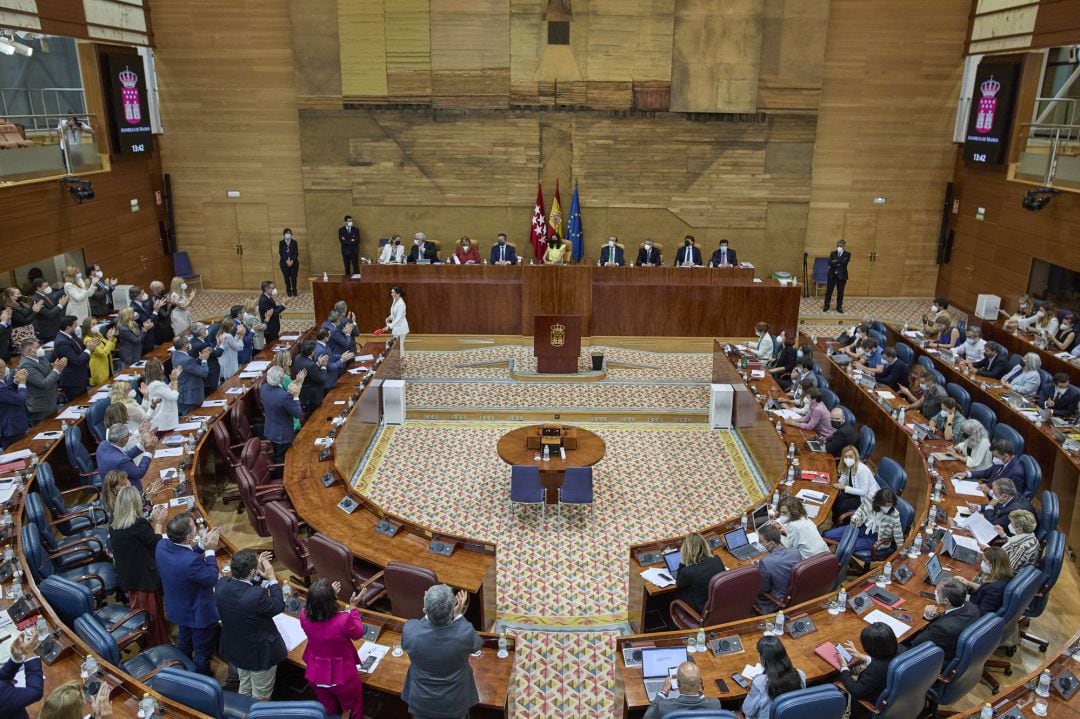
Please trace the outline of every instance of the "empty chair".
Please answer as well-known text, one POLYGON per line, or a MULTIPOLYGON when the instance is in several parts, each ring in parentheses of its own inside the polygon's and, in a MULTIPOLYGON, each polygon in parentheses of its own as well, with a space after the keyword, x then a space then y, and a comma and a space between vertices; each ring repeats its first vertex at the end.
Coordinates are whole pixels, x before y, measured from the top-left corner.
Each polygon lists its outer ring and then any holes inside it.
POLYGON ((588 506, 592 509, 593 503, 593 478, 592 467, 570 467, 566 469, 562 486, 558 488, 558 502, 557 506, 558 514, 561 518, 561 508, 564 504, 571 505, 588 506))
POLYGON ((822 685, 788 692, 775 698, 770 708, 769 719, 804 719, 809 716, 818 719, 843 719, 847 709, 847 697, 834 685, 822 685))
POLYGON ((886 343, 886 338, 884 333, 880 332, 871 329, 868 331, 868 335, 877 342, 878 346, 883 348, 886 343))
POLYGON ((1048 537, 1040 567, 1043 573, 1043 583, 1019 620, 1020 638, 1037 644, 1040 652, 1046 653, 1049 641, 1038 637, 1026 632, 1032 618, 1040 616, 1047 606, 1050 591, 1054 586, 1059 578, 1063 562, 1065 550, 1065 538, 1063 533, 1057 530, 1053 530, 1048 537))
POLYGON ((681 629, 688 629, 714 625, 746 618, 753 615, 756 598, 760 587, 760 572, 757 566, 746 565, 718 573, 711 578, 708 590, 708 599, 700 614, 693 609, 688 603, 680 599, 673 600, 668 610, 673 624, 681 629))
POLYGON ((932 709, 941 705, 949 706, 964 696, 981 681, 984 664, 1000 644, 1004 630, 1004 621, 994 613, 984 615, 966 627, 960 634, 957 640, 955 657, 943 668, 940 678, 929 691, 932 709))
POLYGON ((93 458, 87 449, 82 443, 81 431, 77 425, 72 425, 64 431, 65 447, 69 462, 78 472, 81 484, 100 488, 102 481, 99 475, 93 458))
POLYGON ((1036 511, 1036 517, 1037 525, 1035 533, 1040 542, 1045 542, 1050 532, 1056 529, 1060 514, 1060 506, 1057 494, 1049 490, 1044 490, 1039 496, 1039 505, 1036 511))
POLYGON ((813 279, 815 294, 816 298, 821 287, 827 286, 828 278, 829 259, 826 257, 815 257, 813 267, 813 279))
POLYGON ((858 428, 857 435, 857 447, 859 452, 860 460, 864 462, 868 461, 876 445, 876 437, 874 431, 868 425, 864 425, 858 428))
POLYGON ((838 559, 834 554, 822 553, 797 562, 792 569, 789 588, 787 594, 782 601, 778 601, 772 596, 771 600, 782 608, 798 604, 831 591, 835 583, 839 569, 838 559))
MULTIPOLYGON (((210 431, 219 460, 225 468, 225 476, 221 481, 228 479, 236 483, 236 469, 242 464, 238 452, 243 445, 231 445, 227 427, 224 422, 217 421, 211 424, 210 431)), ((220 494, 222 503, 227 505, 232 501, 241 500, 239 494, 224 493, 220 494)), ((242 512, 241 503, 237 501, 237 513, 242 512)))
POLYGON ((96 599, 100 600, 116 591, 117 583, 115 567, 108 561, 98 561, 70 569, 59 569, 45 550, 41 542, 39 533, 36 525, 30 523, 22 526, 21 534, 24 556, 34 581, 40 584, 47 577, 56 575, 84 585, 91 591, 96 599))
POLYGON ((241 464, 249 469, 258 486, 265 486, 281 482, 284 465, 272 463, 270 454, 266 453, 263 441, 253 437, 248 440, 243 444, 240 456, 241 464))
POLYGON ((933 378, 936 384, 943 386, 947 384, 944 374, 935 368, 932 367, 928 369, 930 374, 933 378))
POLYGON ((890 661, 885 688, 878 700, 876 706, 872 707, 873 715, 879 719, 910 719, 921 715, 925 707, 927 693, 939 677, 944 658, 944 651, 931 642, 926 642, 896 656, 890 661))
POLYGON ((969 418, 977 420, 986 428, 988 435, 993 436, 998 422, 996 415, 990 407, 980 402, 972 402, 970 406, 969 414, 965 415, 969 418))
POLYGON ((910 345, 903 342, 897 342, 894 348, 898 358, 902 360, 909 368, 913 365, 914 359, 914 352, 910 345))
POLYGON ((90 430, 97 442, 105 441, 106 428, 104 424, 104 417, 105 411, 111 403, 110 397, 104 397, 93 402, 87 411, 86 416, 87 423, 90 430))
MULTIPOLYGON (((1011 629, 1019 620, 1033 600, 1036 594, 1043 585, 1044 574, 1034 566, 1025 566, 1007 583, 1004 593, 1002 606, 994 613, 1003 620, 1006 638, 1010 633, 1011 629)), ((985 664, 984 680, 989 684, 995 693, 999 690, 1000 686, 996 679, 989 674, 989 669, 1000 669, 1011 675, 1011 661, 998 659, 989 659, 985 664)), ((1006 655, 1012 656, 1016 646, 1006 646, 1006 655)))
POLYGON ((830 389, 830 383, 820 372, 816 372, 815 374, 818 387, 822 389, 830 389))
POLYGON ((327 579, 332 583, 340 582, 342 588, 338 595, 338 599, 346 601, 357 592, 361 593, 361 604, 365 607, 385 595, 385 588, 380 582, 383 573, 371 564, 358 562, 351 551, 344 544, 323 534, 317 534, 307 539, 307 546, 312 564, 319 577, 327 579))
POLYGON ((51 514, 58 530, 65 535, 71 535, 101 525, 107 524, 110 520, 108 514, 101 504, 99 488, 91 486, 82 486, 61 492, 57 488, 50 464, 42 461, 38 466, 36 474, 36 486, 51 514), (75 492, 88 494, 97 498, 89 502, 69 506, 64 497, 75 492))
POLYGON ((1014 455, 1020 455, 1024 453, 1025 447, 1024 439, 1016 429, 1004 423, 997 423, 992 434, 992 440, 1003 439, 1010 441, 1013 445, 1014 455))
POLYGON ((1041 467, 1035 459, 1030 455, 1026 454, 1022 454, 1019 458, 1023 471, 1024 479, 1024 487, 1020 488, 1025 497, 1030 501, 1038 494, 1043 477, 1041 467))
POLYGON ((391 614, 407 619, 420 618, 424 615, 423 602, 424 593, 438 582, 437 576, 432 570, 397 561, 390 561, 384 571, 383 580, 391 607, 391 614))
POLYGON ((271 502, 282 502, 289 503, 283 486, 275 484, 264 487, 258 487, 249 470, 242 466, 237 468, 235 478, 241 499, 241 508, 247 511, 250 525, 257 534, 262 537, 270 537, 270 531, 266 521, 265 512, 265 505, 271 502))
POLYGON ((272 540, 275 559, 280 560, 287 569, 303 579, 305 585, 310 584, 310 576, 314 570, 311 564, 305 538, 299 537, 299 520, 294 510, 287 503, 274 501, 266 503, 264 512, 272 540))
POLYGON ((927 369, 934 369, 934 365, 932 360, 929 356, 925 355, 921 355, 917 358, 916 362, 920 365, 927 369))
POLYGON ((540 481, 539 469, 534 466, 514 465, 511 470, 509 501, 508 506, 511 518, 513 517, 515 505, 525 505, 540 506, 545 517, 546 515, 546 491, 540 481))
POLYGON ((969 414, 971 402, 970 394, 966 389, 955 383, 950 382, 945 385, 947 394, 958 402, 958 404, 961 412, 966 418, 969 414))
POLYGON ((886 334, 886 327, 883 321, 875 320, 870 323, 870 329, 872 329, 883 334, 886 334))
POLYGON ((40 539, 44 548, 58 568, 65 569, 84 564, 103 558, 108 554, 109 541, 106 527, 100 527, 70 536, 56 536, 52 526, 47 517, 43 501, 37 492, 28 492, 24 500, 24 508, 26 519, 37 526, 40 539))
POLYGON ((879 485, 889 487, 897 496, 902 495, 904 490, 907 486, 908 478, 906 471, 894 460, 889 457, 882 457, 878 464, 876 475, 879 485))
POLYGON ((834 553, 837 558, 838 564, 838 569, 837 578, 833 588, 836 591, 846 578, 855 547, 855 543, 858 536, 858 527, 848 523, 846 526, 839 542, 836 546, 834 553))
MULTIPOLYGON (((244 398, 235 402, 230 408, 227 416, 234 444, 242 445, 252 438, 257 436, 252 427, 246 413, 247 403, 244 398)), ((271 450, 267 441, 265 451, 269 454, 271 450)))
POLYGON ((194 663, 180 652, 178 648, 171 644, 161 644, 144 650, 126 661, 122 661, 120 647, 114 637, 98 617, 88 613, 74 620, 72 628, 79 637, 99 656, 128 674, 142 681, 157 671, 166 667, 174 667, 194 672, 194 663))
POLYGON ((254 702, 252 698, 233 692, 224 690, 215 678, 172 667, 165 667, 153 676, 149 682, 152 689, 170 700, 215 719, 244 719, 254 702))
POLYGON ((854 413, 849 409, 842 405, 838 405, 841 411, 845 418, 845 422, 851 426, 856 426, 856 418, 854 413))
POLYGON ((822 395, 821 399, 828 409, 831 410, 840 404, 838 396, 832 390, 821 388, 820 390, 822 395))
POLYGON ((198 284, 199 288, 202 288, 201 274, 194 272, 188 253, 184 251, 178 251, 173 253, 174 270, 176 276, 182 278, 191 286, 198 284))
POLYGON ((327 716, 323 707, 318 701, 268 701, 253 703, 247 715, 247 719, 326 719, 327 716))
POLYGON ((65 625, 72 626, 76 619, 88 614, 96 616, 113 637, 121 650, 147 633, 150 620, 146 610, 133 610, 126 606, 115 604, 105 604, 98 611, 94 612, 95 602, 92 593, 86 586, 57 575, 45 577, 38 588, 65 625))

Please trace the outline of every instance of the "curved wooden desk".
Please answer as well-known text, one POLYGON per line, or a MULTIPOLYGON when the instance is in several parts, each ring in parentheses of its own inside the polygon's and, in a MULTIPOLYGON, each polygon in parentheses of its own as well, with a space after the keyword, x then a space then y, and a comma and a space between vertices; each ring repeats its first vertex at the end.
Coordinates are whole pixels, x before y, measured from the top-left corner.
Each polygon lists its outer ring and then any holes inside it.
POLYGON ((558 502, 558 489, 562 486, 566 468, 593 466, 604 457, 606 447, 602 439, 594 433, 579 427, 563 427, 572 432, 573 448, 569 448, 571 441, 567 439, 566 460, 562 459, 556 447, 552 449, 549 460, 542 459, 542 450, 528 446, 532 444, 539 446, 540 432, 545 425, 530 425, 512 430, 499 439, 497 446, 498 454, 503 461, 512 466, 521 465, 539 467, 541 482, 546 490, 546 502, 552 505, 558 502))

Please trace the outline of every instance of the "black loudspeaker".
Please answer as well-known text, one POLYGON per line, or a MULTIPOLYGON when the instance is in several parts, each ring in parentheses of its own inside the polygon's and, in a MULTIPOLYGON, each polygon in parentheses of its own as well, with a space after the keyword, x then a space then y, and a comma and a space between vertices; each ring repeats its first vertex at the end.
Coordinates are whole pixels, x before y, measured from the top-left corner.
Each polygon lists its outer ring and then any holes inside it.
POLYGON ((953 197, 953 183, 949 181, 946 185, 939 236, 938 249, 936 261, 939 265, 947 262, 951 248, 949 225, 950 216, 953 197))
POLYGON ((951 255, 953 248, 955 237, 955 230, 950 229, 947 236, 944 257, 944 263, 947 264, 951 262, 951 255))
POLYGON ((171 182, 171 176, 168 172, 163 175, 164 187, 164 199, 166 211, 167 223, 163 237, 164 247, 165 252, 170 256, 176 251, 176 240, 173 198, 171 182))

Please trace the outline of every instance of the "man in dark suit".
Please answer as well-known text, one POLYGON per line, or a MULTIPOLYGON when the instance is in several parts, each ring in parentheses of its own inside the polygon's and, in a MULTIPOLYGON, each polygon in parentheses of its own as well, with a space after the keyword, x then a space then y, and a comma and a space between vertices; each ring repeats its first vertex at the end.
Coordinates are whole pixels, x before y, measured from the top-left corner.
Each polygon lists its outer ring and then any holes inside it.
POLYGON ((192 658, 199 673, 212 676, 211 664, 219 618, 214 593, 218 578, 218 567, 215 554, 220 536, 220 528, 209 530, 200 542, 196 536, 195 524, 190 514, 183 513, 173 517, 167 524, 165 541, 158 541, 155 550, 156 563, 162 581, 166 618, 178 627, 177 647, 185 655, 192 658))
POLYGON ((607 244, 601 248, 599 263, 600 266, 624 266, 624 249, 617 244, 618 241, 616 236, 612 235, 609 239, 607 244))
POLYGON ((675 267, 690 267, 703 265, 701 251, 695 244, 695 238, 691 235, 684 236, 684 246, 678 249, 675 260, 675 267))
POLYGON ((169 300, 169 291, 161 281, 153 280, 149 286, 151 305, 155 313, 154 322, 154 344, 161 344, 171 341, 174 336, 171 319, 171 313, 175 306, 169 300))
POLYGON ((865 368, 875 375, 876 381, 880 384, 885 385, 899 392, 899 385, 907 386, 909 382, 909 373, 910 369, 906 363, 898 357, 894 347, 886 347, 882 353, 882 365, 875 369, 865 368))
POLYGON ((152 461, 152 455, 139 444, 125 451, 125 447, 130 438, 130 430, 126 424, 115 424, 108 428, 105 441, 99 443, 96 452, 96 461, 99 474, 103 479, 110 471, 121 471, 125 473, 133 486, 142 491, 141 480, 145 475, 152 461))
POLYGON ((292 297, 297 295, 297 280, 299 268, 298 243, 293 238, 291 228, 284 228, 283 237, 279 244, 279 266, 285 281, 287 296, 292 297))
POLYGON ((257 701, 270 701, 273 693, 277 665, 287 658, 288 650, 274 622, 274 617, 284 611, 285 602, 270 559, 270 552, 257 553, 252 549, 242 549, 233 555, 231 561, 231 575, 218 580, 215 595, 219 615, 221 619, 220 654, 228 663, 237 668, 239 675, 239 693, 253 698, 257 701), (259 580, 267 581, 268 586, 264 587, 259 580))
POLYGON ((4 307, 0 312, 0 360, 8 360, 17 354, 11 344, 12 332, 12 308, 8 307, 4 307))
POLYGON ((1002 345, 996 342, 987 342, 984 352, 984 358, 977 362, 973 363, 973 367, 977 370, 977 375, 1000 380, 1004 375, 1008 369, 1008 352, 1002 345))
POLYGON ((691 662, 683 662, 677 669, 676 677, 678 688, 678 696, 674 698, 667 698, 671 688, 671 679, 666 680, 662 689, 655 696, 643 719, 661 719, 677 712, 718 712, 723 708, 719 699, 704 696, 700 670, 696 664, 691 662))
POLYGON ((36 336, 43 342, 47 342, 53 339, 59 331, 65 315, 65 308, 69 298, 65 293, 57 303, 53 301, 50 283, 43 277, 37 277, 34 281, 34 292, 31 298, 31 308, 33 312, 33 325, 36 336))
POLYGON ((258 312, 263 322, 266 326, 264 330, 264 336, 267 343, 275 343, 280 335, 280 315, 286 308, 285 302, 277 302, 277 296, 278 292, 273 282, 268 280, 261 283, 261 293, 258 300, 258 312))
POLYGON ((826 450, 833 456, 839 459, 843 450, 848 446, 857 446, 857 432, 854 425, 848 423, 842 409, 838 406, 830 410, 830 419, 834 432, 828 439, 826 443, 826 450))
POLYGON ((504 233, 500 233, 497 237, 496 243, 492 246, 490 254, 490 264, 495 265, 513 265, 517 264, 518 260, 515 249, 507 243, 507 238, 504 233))
POLYGON ((785 547, 782 543, 782 538, 778 528, 772 524, 765 524, 759 530, 759 541, 768 551, 758 560, 754 560, 760 571, 760 595, 757 604, 764 614, 776 611, 779 605, 771 599, 784 600, 790 587, 792 569, 802 558, 800 551, 796 548, 785 547))
MULTIPOLYGON (((208 373, 204 380, 204 397, 209 395, 220 385, 220 358, 224 352, 224 334, 220 334, 215 330, 213 342, 210 338, 210 328, 200 322, 195 322, 191 328, 191 348, 188 354, 195 359, 206 348, 210 348, 210 353, 207 359, 207 365, 208 373)), ((219 328, 219 324, 214 326, 219 328)))
POLYGON ((479 695, 468 656, 482 647, 483 641, 464 615, 468 595, 462 590, 455 596, 446 584, 438 584, 429 588, 424 594, 424 618, 407 620, 402 632, 401 644, 409 656, 410 662, 401 695, 413 717, 467 717, 471 707, 479 702, 479 695))
POLYGON ((349 276, 359 273, 358 257, 360 237, 359 229, 354 226, 352 217, 347 214, 344 218, 345 225, 339 228, 339 240, 344 267, 344 275, 349 276))
POLYGON ((209 346, 204 347, 196 356, 191 357, 191 341, 189 336, 174 337, 173 344, 172 363, 174 368, 182 368, 178 381, 178 414, 182 417, 197 407, 201 406, 205 398, 205 380, 209 373, 208 359, 212 351, 209 346))
POLYGON ((63 318, 61 328, 54 340, 53 353, 55 358, 67 359, 67 364, 60 377, 59 386, 64 396, 65 400, 69 402, 86 393, 89 383, 90 373, 89 364, 92 352, 101 342, 100 338, 92 337, 85 344, 74 334, 78 321, 77 317, 68 315, 63 318))
POLYGON ((35 653, 38 643, 35 633, 30 636, 17 632, 17 636, 11 647, 10 657, 0 668, 0 715, 6 719, 25 719, 29 716, 26 711, 27 707, 40 701, 44 692, 44 680, 41 660, 35 653), (17 685, 15 681, 21 667, 24 679, 17 685))
POLYGON ((5 449, 25 435, 29 427, 29 417, 26 406, 28 396, 27 383, 28 371, 22 368, 9 373, 6 362, 0 358, 0 450, 5 449))
POLYGON ((710 267, 738 266, 737 253, 729 247, 727 239, 721 239, 719 247, 712 255, 710 262, 710 267))
POLYGON ((159 320, 158 311, 155 307, 155 303, 144 289, 139 286, 133 286, 128 290, 129 305, 135 313, 137 323, 144 329, 141 346, 143 355, 154 349, 156 333, 155 329, 159 320))
POLYGON ((935 589, 935 600, 938 606, 928 605, 924 611, 924 616, 931 623, 906 642, 907 649, 928 642, 934 643, 945 652, 944 662, 945 666, 955 657, 958 637, 963 630, 981 616, 978 607, 967 600, 967 589, 956 577, 949 577, 939 583, 935 589))
POLYGON ((1012 480, 1005 478, 999 478, 991 481, 991 501, 983 507, 969 503, 971 509, 982 512, 986 520, 991 524, 1000 528, 998 532, 1004 539, 1013 536, 1009 530, 1010 522, 1009 514, 1016 510, 1025 510, 1036 516, 1032 505, 1024 496, 1020 495, 1012 480))
POLYGON ((302 410, 308 414, 321 405, 325 395, 329 372, 327 368, 330 361, 330 355, 325 352, 315 360, 314 356, 316 345, 315 341, 305 341, 293 364, 294 376, 298 375, 302 370, 307 373, 299 397, 302 410))
POLYGON ((828 262, 827 285, 823 311, 829 311, 834 289, 837 294, 837 312, 843 313, 844 290, 848 276, 848 265, 852 256, 845 250, 846 244, 842 238, 837 244, 837 249, 830 253, 828 262))
MULTIPOLYGON (((1015 449, 1011 441, 1004 439, 993 440, 991 447, 993 462, 989 469, 957 473, 956 478, 975 479, 980 480, 980 488, 985 492, 989 491, 994 481, 1000 479, 1007 479, 1012 482, 1017 492, 1023 497, 1027 494, 1023 467, 1015 453, 1015 449)), ((1010 507, 1010 511, 1014 509, 1023 507, 1010 507)))
POLYGON ((426 235, 422 232, 417 232, 414 236, 414 243, 407 258, 407 263, 416 263, 422 260, 431 263, 438 262, 437 251, 434 245, 426 242, 426 235))
POLYGON ((1080 403, 1080 390, 1070 385, 1070 376, 1062 371, 1054 375, 1052 383, 1047 383, 1040 389, 1037 402, 1038 406, 1051 410, 1054 417, 1070 417, 1077 414, 1080 403))
POLYGON ((635 263, 638 267, 645 266, 660 266, 662 262, 660 250, 654 246, 651 239, 646 239, 639 251, 635 263))
POLYGON ((283 389, 284 369, 274 366, 267 371, 266 380, 259 389, 264 413, 264 425, 263 434, 265 439, 271 442, 273 450, 273 463, 283 463, 287 449, 291 446, 295 435, 292 420, 301 418, 301 405, 298 398, 305 382, 299 375, 289 386, 288 390, 283 389))
POLYGON ((90 279, 92 283, 89 300, 91 314, 96 317, 106 316, 114 313, 113 292, 118 282, 117 278, 105 278, 99 265, 93 264, 86 267, 86 277, 90 279))
POLYGON ((335 346, 332 340, 332 335, 323 327, 317 334, 313 350, 312 359, 316 362, 322 361, 322 357, 327 357, 325 378, 326 382, 323 392, 333 389, 345 367, 356 354, 349 349, 337 355, 335 346))
POLYGON ((66 366, 67 360, 62 358, 56 359, 51 363, 43 356, 38 356, 40 345, 36 338, 28 338, 20 344, 21 357, 18 369, 26 372, 27 395, 26 407, 31 427, 54 412, 58 403, 58 389, 61 373, 66 366))

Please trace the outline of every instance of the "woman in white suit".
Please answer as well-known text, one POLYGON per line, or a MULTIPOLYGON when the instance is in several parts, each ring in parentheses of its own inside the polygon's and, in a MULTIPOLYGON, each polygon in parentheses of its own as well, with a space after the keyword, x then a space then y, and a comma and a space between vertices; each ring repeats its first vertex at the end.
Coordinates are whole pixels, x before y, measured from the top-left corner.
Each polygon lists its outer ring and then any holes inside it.
POLYGON ((378 261, 379 264, 405 264, 405 259, 404 246, 402 245, 400 236, 395 236, 383 246, 378 261))
POLYGON ((386 319, 385 331, 389 332, 398 339, 400 356, 404 357, 405 336, 409 333, 409 327, 406 315, 406 305, 404 292, 401 287, 396 286, 391 289, 392 304, 390 310, 390 314, 386 319))

